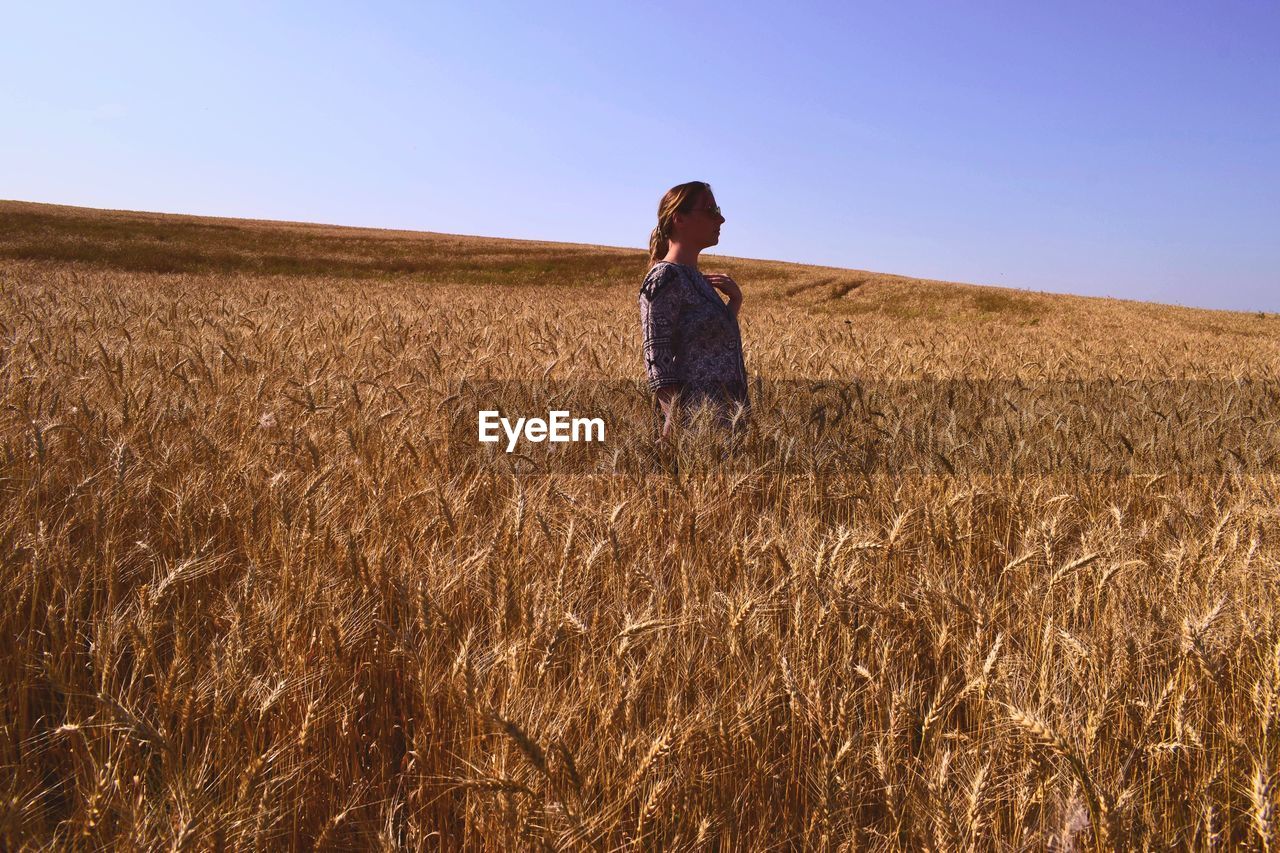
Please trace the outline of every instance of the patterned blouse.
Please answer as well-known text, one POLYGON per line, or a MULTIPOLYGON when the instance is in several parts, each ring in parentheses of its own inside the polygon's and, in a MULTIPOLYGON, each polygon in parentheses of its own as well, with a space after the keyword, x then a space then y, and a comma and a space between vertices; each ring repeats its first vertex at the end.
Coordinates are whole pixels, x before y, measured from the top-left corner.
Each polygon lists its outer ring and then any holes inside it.
POLYGON ((643 350, 649 387, 653 391, 670 386, 682 387, 681 398, 688 401, 704 396, 721 403, 740 402, 749 409, 746 374, 739 326, 731 310, 701 273, 693 267, 660 260, 651 268, 640 289, 639 305, 644 342, 643 350))

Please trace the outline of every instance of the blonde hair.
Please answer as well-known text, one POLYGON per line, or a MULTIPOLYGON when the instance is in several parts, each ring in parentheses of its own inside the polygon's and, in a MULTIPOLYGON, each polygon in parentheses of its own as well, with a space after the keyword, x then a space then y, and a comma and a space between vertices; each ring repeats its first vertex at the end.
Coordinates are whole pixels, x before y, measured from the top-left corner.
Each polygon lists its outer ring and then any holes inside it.
POLYGON ((710 185, 702 181, 690 181, 671 188, 663 195, 658 208, 658 224, 651 233, 649 248, 649 266, 662 259, 668 251, 672 228, 674 224, 674 217, 677 212, 685 214, 690 213, 702 193, 711 191, 710 185))

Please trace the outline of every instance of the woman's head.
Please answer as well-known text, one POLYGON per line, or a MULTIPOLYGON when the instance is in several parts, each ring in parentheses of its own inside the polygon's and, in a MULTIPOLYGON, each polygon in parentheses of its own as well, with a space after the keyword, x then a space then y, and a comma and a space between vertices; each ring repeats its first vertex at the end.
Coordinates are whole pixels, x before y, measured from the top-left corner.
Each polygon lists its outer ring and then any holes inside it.
POLYGON ((665 193, 658 207, 658 226, 651 232, 649 265, 665 257, 673 238, 683 244, 688 243, 699 251, 718 242, 720 224, 725 221, 717 207, 710 185, 701 181, 691 181, 671 188, 665 193))

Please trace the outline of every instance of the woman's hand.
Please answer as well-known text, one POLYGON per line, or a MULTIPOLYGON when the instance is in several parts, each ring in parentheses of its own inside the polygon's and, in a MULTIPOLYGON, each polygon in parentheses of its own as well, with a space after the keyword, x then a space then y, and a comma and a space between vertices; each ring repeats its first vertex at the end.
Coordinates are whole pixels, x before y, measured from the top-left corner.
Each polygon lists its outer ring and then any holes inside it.
POLYGON ((664 417, 664 423, 660 435, 659 441, 671 441, 675 418, 675 400, 679 389, 675 386, 667 386, 657 390, 657 395, 664 417))
POLYGON ((704 276, 713 287, 729 297, 728 306, 734 317, 737 318, 743 298, 739 285, 728 275, 715 273, 704 274, 704 276))

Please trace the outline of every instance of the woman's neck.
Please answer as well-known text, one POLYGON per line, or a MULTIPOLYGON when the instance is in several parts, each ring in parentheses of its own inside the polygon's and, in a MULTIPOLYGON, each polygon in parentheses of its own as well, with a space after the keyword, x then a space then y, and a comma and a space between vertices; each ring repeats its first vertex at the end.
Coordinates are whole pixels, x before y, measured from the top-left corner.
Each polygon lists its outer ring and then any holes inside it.
POLYGON ((687 246, 683 246, 677 243, 671 243, 667 253, 663 260, 669 262, 697 268, 699 252, 701 251, 687 246))

